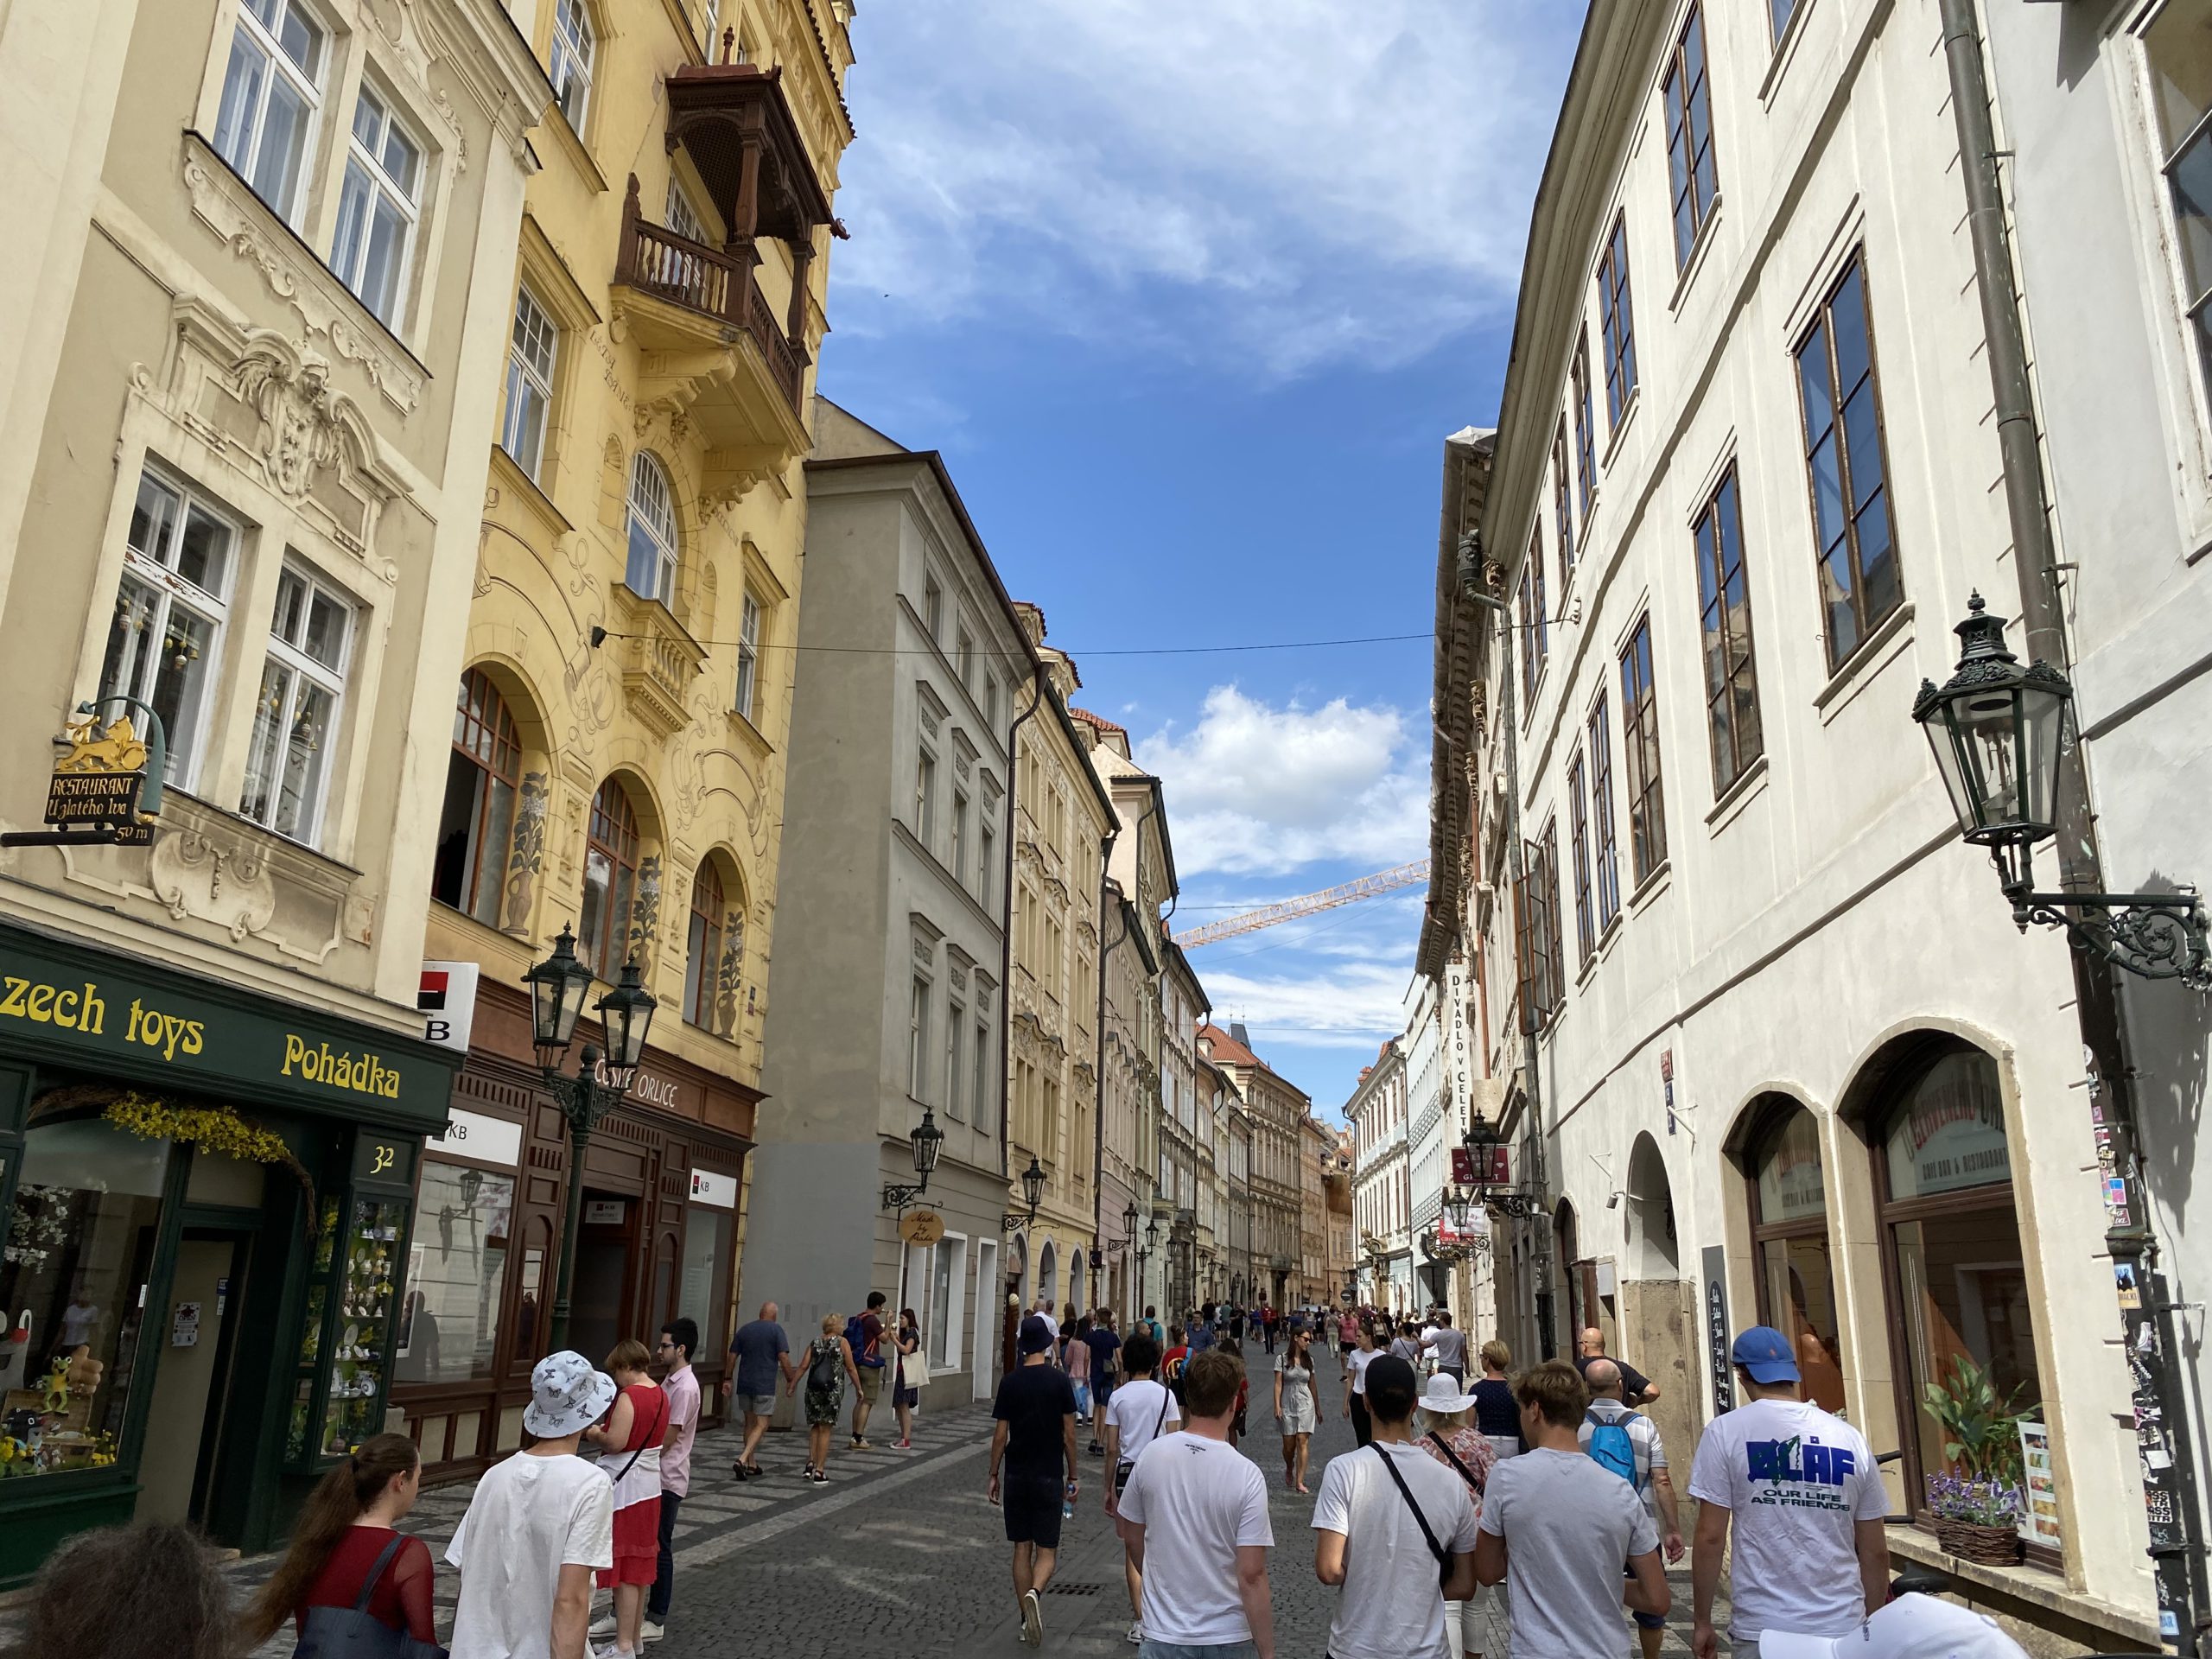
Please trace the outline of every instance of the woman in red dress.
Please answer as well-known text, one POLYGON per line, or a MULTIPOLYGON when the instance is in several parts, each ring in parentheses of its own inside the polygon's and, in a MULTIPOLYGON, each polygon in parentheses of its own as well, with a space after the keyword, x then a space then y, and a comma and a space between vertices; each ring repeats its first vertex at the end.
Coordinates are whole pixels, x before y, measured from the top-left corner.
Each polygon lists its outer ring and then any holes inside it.
POLYGON ((396 1532, 397 1522, 412 1510, 420 1487, 418 1450, 405 1435, 386 1433, 372 1437, 324 1477, 303 1506, 285 1557, 246 1615, 249 1645, 257 1646, 272 1637, 286 1618, 293 1618, 303 1637, 312 1607, 353 1607, 372 1572, 377 1574, 366 1610, 380 1622, 423 1643, 435 1643, 432 1557, 423 1540, 396 1532))
POLYGON ((601 1465, 613 1479, 613 1567, 597 1573, 596 1583, 613 1591, 615 1653, 626 1658, 638 1653, 645 1594, 657 1576, 659 1543, 660 1452, 668 1426, 668 1399, 650 1376, 651 1353, 640 1341, 626 1338, 609 1353, 606 1368, 619 1387, 607 1424, 586 1430, 586 1437, 604 1446, 601 1465))

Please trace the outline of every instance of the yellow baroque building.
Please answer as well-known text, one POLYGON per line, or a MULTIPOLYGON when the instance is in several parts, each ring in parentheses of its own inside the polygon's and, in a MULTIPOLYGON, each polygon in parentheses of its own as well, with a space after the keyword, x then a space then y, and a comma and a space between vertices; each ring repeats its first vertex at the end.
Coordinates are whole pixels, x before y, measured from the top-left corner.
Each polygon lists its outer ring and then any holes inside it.
POLYGON ((467 1061, 454 1086, 454 1131, 426 1149, 395 1395, 433 1467, 460 1472, 518 1445, 530 1365, 546 1350, 570 1154, 569 1125, 538 1083, 521 976, 565 926, 601 982, 634 958, 659 1008, 631 1093, 589 1137, 568 1344, 594 1357, 681 1314, 697 1321, 703 1398, 718 1410, 757 1102, 798 627, 806 450, 839 157, 853 135, 841 87, 852 58, 842 0, 540 0, 525 28, 557 97, 537 135, 510 304, 512 324, 437 842, 426 957, 480 969, 467 1061), (499 1252, 423 1249, 461 1218, 499 1252))

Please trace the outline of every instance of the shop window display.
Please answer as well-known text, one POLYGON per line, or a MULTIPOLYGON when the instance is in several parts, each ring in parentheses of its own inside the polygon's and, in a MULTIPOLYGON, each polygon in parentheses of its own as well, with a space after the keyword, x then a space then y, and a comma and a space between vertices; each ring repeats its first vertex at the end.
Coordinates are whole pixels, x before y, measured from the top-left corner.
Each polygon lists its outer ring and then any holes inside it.
POLYGON ((1839 1308, 1834 1287, 1819 1124, 1809 1111, 1793 1104, 1777 1107, 1756 1161, 1754 1232, 1759 1272, 1760 1313, 1764 1321, 1788 1332, 1796 1344, 1807 1397, 1830 1412, 1843 1413, 1847 1403, 1839 1308))
POLYGON ((20 1179, 0 1260, 0 1310, 7 1328, 0 1346, 0 1479, 35 1476, 111 1464, 129 1408, 143 1315, 141 1294, 151 1273, 170 1150, 167 1141, 142 1141, 92 1119, 34 1125, 26 1135, 20 1179))
POLYGON ((508 1174, 426 1161, 422 1167, 394 1363, 395 1382, 449 1383, 490 1378, 494 1370, 515 1188, 514 1178, 508 1174))
POLYGON ((728 1338, 723 1313, 728 1297, 718 1289, 722 1265, 729 1260, 732 1212, 695 1204, 686 1209, 680 1299, 673 1313, 696 1317, 701 1328, 700 1355, 719 1355, 728 1338))
POLYGON ((334 1282, 340 1302, 334 1326, 337 1345, 333 1355, 320 1449, 324 1456, 340 1456, 382 1430, 385 1372, 388 1363, 399 1242, 405 1216, 401 1200, 364 1198, 356 1201, 344 1242, 346 1254, 342 1273, 334 1282))

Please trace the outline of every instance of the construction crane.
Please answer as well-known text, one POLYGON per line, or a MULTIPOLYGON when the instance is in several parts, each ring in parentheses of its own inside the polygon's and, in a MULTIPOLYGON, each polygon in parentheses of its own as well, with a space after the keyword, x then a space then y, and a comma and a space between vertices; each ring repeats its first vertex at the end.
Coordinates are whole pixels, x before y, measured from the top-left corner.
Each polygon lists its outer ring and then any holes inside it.
POLYGON ((1174 936, 1174 943, 1186 950, 1427 882, 1431 862, 1425 859, 1357 879, 1351 882, 1212 922, 1174 936))

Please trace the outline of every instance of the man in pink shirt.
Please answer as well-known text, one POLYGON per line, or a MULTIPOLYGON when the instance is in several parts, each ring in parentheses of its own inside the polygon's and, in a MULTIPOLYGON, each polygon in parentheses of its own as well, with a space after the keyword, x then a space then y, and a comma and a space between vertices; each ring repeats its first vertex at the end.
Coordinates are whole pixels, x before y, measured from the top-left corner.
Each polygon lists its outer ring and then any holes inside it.
POLYGON ((645 1619, 640 1633, 644 1640, 661 1640, 672 1598, 674 1527, 682 1499, 688 1494, 690 1458, 700 1415, 700 1389, 690 1363, 698 1339, 697 1324, 690 1317, 680 1317, 662 1326, 658 1357, 671 1367, 661 1384, 669 1402, 668 1426, 660 1456, 661 1492, 658 1573, 649 1595, 645 1619))

